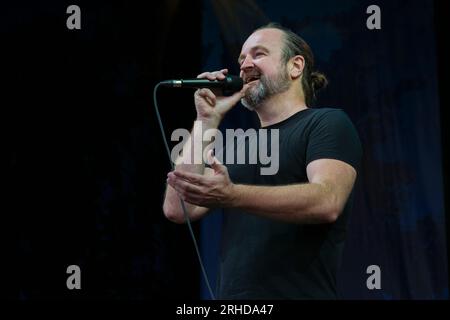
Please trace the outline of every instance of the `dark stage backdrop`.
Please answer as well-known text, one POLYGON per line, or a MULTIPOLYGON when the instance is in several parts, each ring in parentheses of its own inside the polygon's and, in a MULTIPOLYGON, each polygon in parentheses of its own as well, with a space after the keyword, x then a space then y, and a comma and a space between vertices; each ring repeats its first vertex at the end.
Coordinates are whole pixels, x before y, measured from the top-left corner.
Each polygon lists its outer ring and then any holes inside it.
MULTIPOLYGON (((447 265, 440 129, 440 122, 434 10, 432 1, 369 1, 349 0, 341 1, 327 0, 305 1, 203 1, 203 69, 212 70, 228 67, 238 73, 236 61, 242 44, 253 29, 270 21, 279 22, 297 32, 311 45, 316 57, 316 67, 329 76, 330 84, 318 101, 317 107, 338 107, 346 111, 356 126, 363 144, 364 157, 355 192, 355 204, 351 217, 342 265, 338 277, 339 296, 344 299, 448 299, 447 265), (370 30, 366 27, 367 9, 373 3, 381 8, 381 30, 370 30), (377 264, 381 271, 381 290, 369 290, 366 285, 367 267, 377 264)), ((215 281, 220 234, 221 212, 217 211, 203 222, 201 231, 203 251, 211 278, 215 281)), ((230 112, 224 127, 250 127, 256 119, 241 106, 230 112)), ((203 284, 203 298, 210 298, 203 284)))
MULTIPOLYGON (((169 166, 153 109, 152 95, 154 85, 163 79, 197 74, 200 68, 201 14, 199 1, 46 1, 10 1, 2 3, 0 24, 2 85, 2 126, 6 132, 7 165, 4 183, 7 191, 2 212, 2 272, 1 296, 16 299, 183 299, 199 297, 198 266, 186 227, 173 224, 164 218, 161 205, 166 176, 169 166), (66 27, 67 7, 75 3, 81 8, 81 30, 70 30, 66 27), (81 269, 81 290, 67 290, 68 265, 78 265, 81 269)), ((192 92, 160 92, 161 110, 168 132, 180 127, 190 127, 195 115, 192 105, 192 92)))
MULTIPOLYGON (((433 5, 431 1, 376 1, 382 10, 382 30, 369 31, 366 27, 368 1, 273 1, 192 0, 140 1, 3 1, 0 13, 1 120, 6 152, 2 181, 6 191, 2 208, 1 239, 2 297, 16 300, 57 299, 192 299, 209 296, 201 290, 199 267, 186 226, 172 224, 164 218, 161 207, 166 175, 169 166, 153 109, 152 88, 160 80, 196 76, 200 71, 228 67, 237 74, 236 58, 243 41, 253 28, 271 20, 280 22, 300 33, 311 45, 316 54, 317 66, 330 77, 330 85, 320 98, 318 106, 342 107, 355 122, 364 145, 364 160, 356 191, 356 202, 349 229, 347 246, 339 279, 339 291, 342 298, 448 298, 445 241, 439 110, 433 5), (382 290, 369 291, 366 287, 366 267, 374 264, 381 267, 382 290), (67 7, 73 3, 81 7, 81 30, 67 30, 67 7), (81 290, 67 290, 68 265, 78 265, 81 269, 81 290)), ((190 128, 195 115, 191 91, 160 90, 159 101, 167 135, 177 128, 190 128)), ((193 226, 201 240, 210 278, 214 280, 220 236, 220 212, 193 226)), ((238 107, 229 114, 223 126, 246 128, 255 125, 255 115, 238 107)))

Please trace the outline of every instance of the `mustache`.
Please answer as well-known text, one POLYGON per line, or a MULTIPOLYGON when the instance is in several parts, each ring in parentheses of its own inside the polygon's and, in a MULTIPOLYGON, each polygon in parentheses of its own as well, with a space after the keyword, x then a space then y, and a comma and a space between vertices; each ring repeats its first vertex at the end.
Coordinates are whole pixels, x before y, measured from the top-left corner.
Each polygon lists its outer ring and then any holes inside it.
POLYGON ((259 70, 254 70, 256 71, 249 72, 245 74, 244 75, 243 77, 245 82, 249 81, 248 80, 248 79, 255 78, 261 78, 262 76, 261 72, 257 71, 259 70))

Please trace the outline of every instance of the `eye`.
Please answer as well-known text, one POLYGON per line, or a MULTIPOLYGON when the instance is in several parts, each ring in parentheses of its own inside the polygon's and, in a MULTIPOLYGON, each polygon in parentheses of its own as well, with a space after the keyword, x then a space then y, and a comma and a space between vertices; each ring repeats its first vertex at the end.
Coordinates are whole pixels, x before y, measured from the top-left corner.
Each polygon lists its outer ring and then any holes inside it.
POLYGON ((255 53, 255 57, 260 57, 264 55, 265 55, 265 53, 261 51, 259 51, 255 53))

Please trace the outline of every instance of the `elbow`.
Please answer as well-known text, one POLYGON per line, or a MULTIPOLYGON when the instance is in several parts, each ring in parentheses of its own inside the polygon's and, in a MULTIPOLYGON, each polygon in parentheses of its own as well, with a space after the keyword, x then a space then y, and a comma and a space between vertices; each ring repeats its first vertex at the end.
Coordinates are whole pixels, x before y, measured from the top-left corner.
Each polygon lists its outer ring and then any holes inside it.
POLYGON ((163 211, 166 218, 170 221, 177 224, 184 224, 185 222, 183 215, 178 212, 173 207, 166 203, 163 206, 163 211))
POLYGON ((332 223, 336 222, 340 215, 343 209, 339 204, 337 200, 338 199, 333 199, 333 200, 329 202, 327 206, 323 209, 323 213, 322 217, 324 223, 332 223))
POLYGON ((330 224, 336 222, 340 214, 339 210, 331 209, 326 211, 323 217, 324 223, 328 223, 330 224))

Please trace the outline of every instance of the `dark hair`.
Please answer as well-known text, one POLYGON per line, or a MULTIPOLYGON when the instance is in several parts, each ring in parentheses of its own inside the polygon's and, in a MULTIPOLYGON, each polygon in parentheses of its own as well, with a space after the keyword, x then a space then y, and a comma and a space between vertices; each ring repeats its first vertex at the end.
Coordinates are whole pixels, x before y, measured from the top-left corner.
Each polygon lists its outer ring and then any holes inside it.
POLYGON ((284 35, 284 45, 282 58, 284 63, 286 63, 293 57, 297 55, 303 56, 305 60, 305 66, 303 71, 302 86, 305 97, 305 102, 308 106, 313 104, 316 98, 316 93, 321 89, 327 87, 328 81, 324 74, 317 71, 313 71, 314 65, 314 57, 310 46, 298 35, 289 29, 284 27, 277 23, 272 22, 257 29, 255 31, 263 29, 277 29, 282 31, 284 35))

